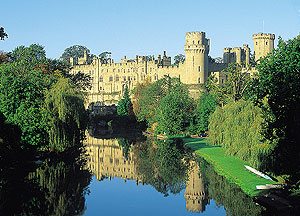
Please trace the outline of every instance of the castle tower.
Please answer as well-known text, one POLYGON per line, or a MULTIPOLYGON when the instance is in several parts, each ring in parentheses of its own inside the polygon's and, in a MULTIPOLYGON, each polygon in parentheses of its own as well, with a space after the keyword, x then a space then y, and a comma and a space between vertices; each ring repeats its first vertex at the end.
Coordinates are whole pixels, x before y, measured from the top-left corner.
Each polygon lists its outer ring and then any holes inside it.
POLYGON ((254 49, 255 61, 257 61, 261 58, 266 56, 267 54, 272 52, 274 48, 274 44, 275 36, 274 34, 266 33, 260 33, 256 34, 253 34, 254 49))
POLYGON ((223 58, 223 62, 227 64, 231 62, 231 48, 227 47, 225 49, 224 47, 223 58))
POLYGON ((203 180, 201 174, 199 173, 200 171, 199 166, 195 161, 191 161, 190 164, 190 168, 188 176, 188 179, 186 183, 186 190, 184 195, 186 202, 186 208, 188 211, 195 212, 203 212, 208 201, 206 198, 205 190, 203 180))
POLYGON ((207 79, 208 75, 208 61, 209 45, 209 41, 210 40, 205 37, 205 32, 187 32, 186 35, 185 51, 186 55, 185 66, 185 72, 181 78, 183 83, 190 84, 194 84, 199 83, 203 84, 207 79))
POLYGON ((248 45, 249 44, 244 44, 243 46, 243 50, 245 54, 245 65, 247 68, 250 64, 250 49, 248 45))

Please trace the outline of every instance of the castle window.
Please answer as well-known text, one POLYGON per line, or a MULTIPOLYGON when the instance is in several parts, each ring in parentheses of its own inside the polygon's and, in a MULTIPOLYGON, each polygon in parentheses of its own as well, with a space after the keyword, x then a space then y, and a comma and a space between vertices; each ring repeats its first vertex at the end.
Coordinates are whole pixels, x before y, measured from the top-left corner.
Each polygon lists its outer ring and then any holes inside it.
POLYGON ((119 81, 119 76, 117 75, 115 80, 118 81, 119 81))
POLYGON ((268 45, 268 42, 266 42, 266 45, 268 45))
POLYGON ((130 81, 130 76, 128 76, 128 81, 130 81))
POLYGON ((258 42, 256 42, 256 45, 258 45, 258 42))
POLYGON ((108 73, 108 68, 107 71, 108 73))
POLYGON ((99 78, 99 82, 103 82, 103 77, 101 75, 99 78))
POLYGON ((110 83, 111 82, 113 81, 113 77, 111 75, 109 78, 110 83))
POLYGON ((130 72, 130 69, 128 69, 128 72, 130 72))
POLYGON ((123 80, 126 81, 126 76, 123 76, 123 80))
POLYGON ((201 78, 198 78, 198 83, 201 83, 201 78))
POLYGON ((198 71, 201 72, 201 66, 198 66, 198 71))
POLYGON ((120 72, 120 69, 118 69, 118 72, 120 72))

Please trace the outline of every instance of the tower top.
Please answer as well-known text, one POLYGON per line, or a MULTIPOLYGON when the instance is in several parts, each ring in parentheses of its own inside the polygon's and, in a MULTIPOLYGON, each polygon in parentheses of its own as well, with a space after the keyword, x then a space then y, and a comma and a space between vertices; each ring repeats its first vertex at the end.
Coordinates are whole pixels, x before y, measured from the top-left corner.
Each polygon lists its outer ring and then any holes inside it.
POLYGON ((256 33, 258 34, 253 34, 253 39, 266 39, 275 40, 275 34, 269 33, 256 33))

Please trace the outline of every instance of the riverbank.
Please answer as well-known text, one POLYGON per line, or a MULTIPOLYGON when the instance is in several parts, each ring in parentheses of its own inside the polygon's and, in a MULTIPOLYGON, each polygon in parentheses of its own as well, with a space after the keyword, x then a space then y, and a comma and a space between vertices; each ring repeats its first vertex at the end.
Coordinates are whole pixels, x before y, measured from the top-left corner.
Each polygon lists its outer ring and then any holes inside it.
POLYGON ((207 144, 207 139, 203 138, 182 138, 186 146, 190 147, 197 155, 203 158, 208 162, 214 166, 214 168, 218 174, 223 176, 227 178, 229 182, 231 182, 237 185, 247 194, 252 197, 259 195, 261 191, 256 189, 256 185, 274 184, 274 181, 267 180, 256 175, 248 171, 243 165, 250 165, 242 160, 233 156, 229 156, 225 154, 224 148, 217 146, 211 146, 207 144))

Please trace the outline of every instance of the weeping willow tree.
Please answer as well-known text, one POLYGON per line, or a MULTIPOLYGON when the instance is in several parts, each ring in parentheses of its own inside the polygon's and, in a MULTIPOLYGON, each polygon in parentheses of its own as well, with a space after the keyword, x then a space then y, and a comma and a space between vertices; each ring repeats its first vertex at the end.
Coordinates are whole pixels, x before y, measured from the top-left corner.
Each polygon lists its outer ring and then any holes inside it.
POLYGON ((69 79, 65 78, 59 78, 58 80, 51 88, 46 94, 46 108, 49 114, 50 123, 49 136, 49 149, 56 151, 61 152, 70 148, 74 146, 79 143, 86 125, 87 118, 86 113, 84 106, 84 98, 82 93, 71 83, 69 79))
POLYGON ((263 169, 267 161, 267 157, 273 149, 273 145, 263 137, 264 126, 265 122, 262 109, 256 106, 249 101, 240 100, 236 102, 232 102, 226 105, 222 108, 217 108, 215 112, 211 115, 209 127, 210 133, 210 143, 217 145, 222 145, 225 149, 226 153, 230 155, 234 155, 250 163, 252 166, 263 169))

